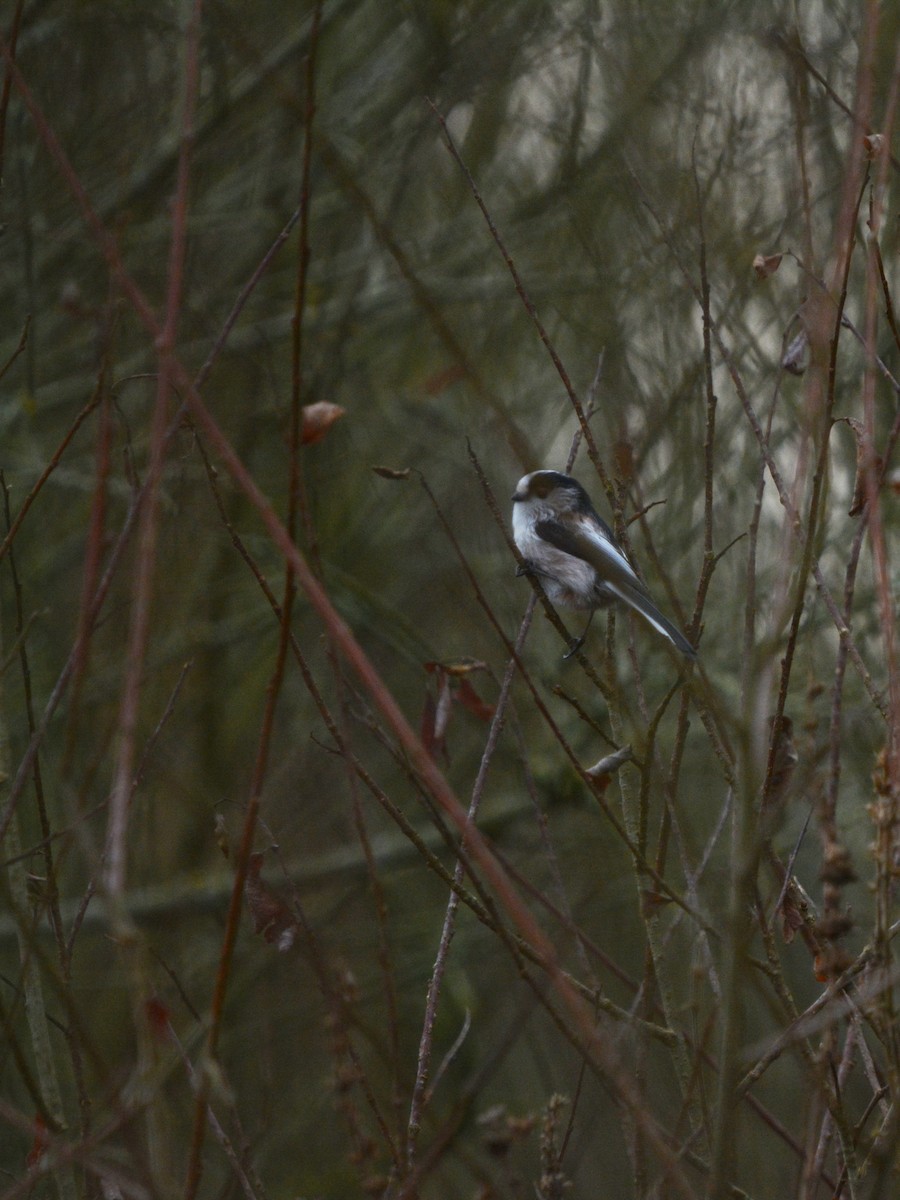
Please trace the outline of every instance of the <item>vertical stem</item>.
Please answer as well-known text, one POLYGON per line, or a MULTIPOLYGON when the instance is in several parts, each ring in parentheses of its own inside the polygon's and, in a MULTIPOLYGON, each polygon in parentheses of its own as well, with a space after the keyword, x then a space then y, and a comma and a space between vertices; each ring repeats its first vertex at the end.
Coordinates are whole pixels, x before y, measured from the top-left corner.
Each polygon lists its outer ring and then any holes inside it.
MULTIPOLYGON (((38 965, 32 954, 30 940, 35 935, 28 894, 26 859, 22 852, 18 812, 12 812, 5 841, 5 852, 10 864, 7 868, 19 950, 26 1014, 41 1094, 49 1117, 61 1131, 67 1127, 57 1074, 38 965)), ((0 672, 0 787, 4 788, 9 780, 9 739, 6 718, 7 708, 3 676, 0 672)), ((70 1162, 53 1173, 60 1200, 76 1200, 76 1188, 73 1168, 70 1162)), ((0 629, 0 661, 3 657, 3 637, 0 629)))
POLYGON ((121 901, 125 888, 128 814, 135 755, 135 745, 143 670, 149 638, 152 591, 155 575, 159 517, 159 489, 165 455, 172 376, 172 362, 181 300, 187 232, 188 193, 191 153, 194 139, 194 118, 199 79, 199 46, 202 0, 194 0, 186 31, 185 90, 177 181, 173 208, 166 305, 163 325, 157 337, 158 379, 153 419, 146 494, 140 515, 137 565, 126 659, 126 674, 119 716, 114 777, 111 792, 104 881, 109 895, 116 903, 121 901))

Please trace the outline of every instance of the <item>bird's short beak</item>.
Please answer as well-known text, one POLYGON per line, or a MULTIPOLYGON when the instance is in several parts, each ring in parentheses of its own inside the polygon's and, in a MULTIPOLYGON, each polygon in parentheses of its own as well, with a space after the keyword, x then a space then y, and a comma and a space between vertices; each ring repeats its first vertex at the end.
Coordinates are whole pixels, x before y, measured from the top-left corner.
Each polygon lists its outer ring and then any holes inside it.
POLYGON ((512 495, 511 500, 514 502, 520 502, 526 499, 525 495, 520 493, 521 492, 517 491, 512 495))

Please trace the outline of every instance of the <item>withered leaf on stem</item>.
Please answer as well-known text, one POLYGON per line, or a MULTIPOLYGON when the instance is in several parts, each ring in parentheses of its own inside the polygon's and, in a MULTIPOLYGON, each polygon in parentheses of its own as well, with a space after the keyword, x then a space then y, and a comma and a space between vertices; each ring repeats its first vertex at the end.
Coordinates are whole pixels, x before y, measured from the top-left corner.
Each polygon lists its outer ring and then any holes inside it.
POLYGON ((758 279, 763 280, 772 276, 778 269, 784 256, 780 253, 766 256, 759 254, 755 255, 753 262, 753 269, 758 279))
POLYGON ((224 816, 220 812, 215 816, 214 827, 214 834, 216 842, 221 852, 226 859, 230 859, 230 846, 227 828, 224 816))
POLYGON ((302 408, 301 444, 306 445, 314 444, 322 440, 328 431, 335 422, 345 415, 345 409, 338 405, 325 401, 320 401, 302 408))
POLYGON ((481 720, 487 721, 492 718, 495 710, 493 706, 481 699, 466 678, 460 678, 455 698, 462 704, 465 709, 481 720))
MULTIPOLYGON (((852 429, 856 443, 856 475, 852 501, 847 515, 856 516, 861 514, 867 504, 867 471, 868 467, 867 442, 864 423, 856 418, 849 417, 841 419, 852 429)), ((871 469, 876 473, 876 477, 880 477, 882 462, 880 456, 874 455, 871 461, 871 469)))
POLYGON ((421 723, 421 735, 423 744, 434 759, 439 754, 448 760, 446 735, 451 713, 452 701, 455 700, 480 720, 489 721, 494 715, 494 707, 482 699, 468 681, 468 675, 475 671, 486 670, 486 663, 466 656, 453 660, 424 662, 426 672, 437 677, 438 694, 436 700, 427 692, 421 723))
POLYGON ((290 909, 278 893, 262 880, 261 873, 264 855, 258 852, 251 855, 244 890, 245 897, 254 925, 254 932, 263 936, 266 941, 282 951, 290 949, 297 937, 299 926, 290 909))
POLYGON ((795 876, 791 876, 786 885, 780 908, 783 939, 788 944, 793 941, 796 932, 806 925, 811 926, 816 916, 815 906, 795 876))
POLYGON ((803 927, 804 921, 802 915, 788 892, 783 899, 781 907, 782 925, 782 936, 785 943, 790 944, 793 940, 798 930, 803 927))
POLYGON ((452 698, 449 678, 444 672, 438 675, 438 694, 435 719, 435 735, 440 740, 444 739, 449 722, 452 698))
POLYGON ((432 695, 430 689, 426 691, 425 700, 420 726, 420 735, 423 745, 431 757, 436 761, 440 755, 445 761, 449 761, 449 754, 446 742, 446 736, 451 708, 451 696, 448 676, 442 672, 438 673, 438 695, 436 701, 432 695))
POLYGON ((373 472, 382 478, 390 480, 400 481, 404 481, 408 479, 410 475, 410 468, 399 469, 391 468, 384 466, 377 465, 372 467, 373 472))
POLYGON ((439 753, 445 753, 445 747, 438 744, 435 734, 436 706, 434 699, 430 691, 426 691, 422 714, 420 721, 420 739, 426 751, 432 759, 436 759, 439 753))
POLYGON ((772 804, 784 800, 792 777, 798 762, 798 755, 793 739, 793 721, 787 714, 781 714, 780 722, 776 715, 769 716, 770 735, 774 742, 773 751, 772 770, 766 802, 772 804), (778 721, 778 729, 774 728, 778 721))

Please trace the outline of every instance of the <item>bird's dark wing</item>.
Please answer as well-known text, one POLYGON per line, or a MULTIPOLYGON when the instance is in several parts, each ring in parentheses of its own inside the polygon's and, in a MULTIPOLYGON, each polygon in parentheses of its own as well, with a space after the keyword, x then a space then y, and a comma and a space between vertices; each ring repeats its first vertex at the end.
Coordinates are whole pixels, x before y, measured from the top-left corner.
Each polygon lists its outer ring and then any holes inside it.
POLYGON ((615 540, 610 530, 599 518, 573 513, 560 518, 539 520, 535 525, 535 532, 552 545, 594 567, 601 581, 611 586, 628 583, 642 590, 643 586, 624 553, 615 540))
POLYGON ((696 658, 696 652, 684 636, 657 608, 620 547, 606 525, 597 518, 597 526, 590 518, 579 514, 561 519, 546 519, 536 523, 535 530, 538 535, 557 548, 589 564, 597 571, 598 582, 628 606, 641 615, 682 653, 690 658, 696 658))

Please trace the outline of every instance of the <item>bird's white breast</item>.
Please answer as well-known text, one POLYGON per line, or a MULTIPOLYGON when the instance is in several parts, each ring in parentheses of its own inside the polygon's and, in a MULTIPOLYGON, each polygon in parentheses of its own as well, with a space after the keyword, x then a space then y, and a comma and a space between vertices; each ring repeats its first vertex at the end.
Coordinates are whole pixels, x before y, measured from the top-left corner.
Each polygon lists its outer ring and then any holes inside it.
POLYGON ((538 571, 543 588, 553 603, 576 609, 590 609, 596 605, 595 588, 598 575, 591 565, 550 544, 536 532, 535 525, 543 519, 556 519, 555 509, 534 500, 516 503, 513 508, 512 526, 514 539, 523 557, 538 571))

